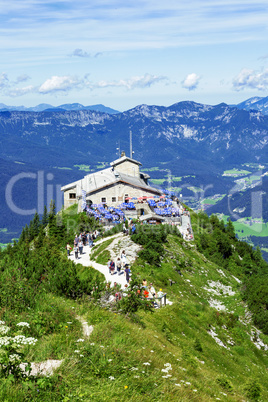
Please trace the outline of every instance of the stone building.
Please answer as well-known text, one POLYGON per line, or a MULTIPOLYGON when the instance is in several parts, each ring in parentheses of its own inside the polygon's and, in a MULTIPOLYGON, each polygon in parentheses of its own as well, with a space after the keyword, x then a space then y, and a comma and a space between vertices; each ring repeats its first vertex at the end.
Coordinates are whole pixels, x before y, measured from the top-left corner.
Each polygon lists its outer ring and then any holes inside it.
POLYGON ((151 177, 144 173, 140 172, 141 163, 129 157, 128 158, 123 152, 120 158, 110 163, 110 167, 97 172, 86 175, 82 179, 64 186, 60 189, 64 192, 64 208, 67 208, 73 204, 78 203, 80 211, 82 204, 82 191, 84 191, 86 195, 86 201, 88 205, 95 204, 105 203, 110 206, 115 206, 132 198, 159 196, 163 194, 161 191, 149 185, 147 180, 151 177))

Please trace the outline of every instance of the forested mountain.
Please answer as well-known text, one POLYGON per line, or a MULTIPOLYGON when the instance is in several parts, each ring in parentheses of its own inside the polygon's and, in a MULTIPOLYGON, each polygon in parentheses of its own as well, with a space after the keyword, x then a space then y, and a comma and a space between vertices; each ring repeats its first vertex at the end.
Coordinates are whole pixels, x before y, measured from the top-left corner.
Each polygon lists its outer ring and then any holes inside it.
POLYGON ((136 233, 127 239, 129 243, 136 242, 143 246, 131 268, 132 278, 129 288, 122 291, 123 297, 117 301, 118 287, 110 287, 105 283, 103 275, 89 266, 74 263, 66 255, 66 243, 72 243, 76 232, 98 229, 104 242, 95 241, 93 253, 104 267, 111 255, 108 247, 114 239, 113 234, 122 230, 122 224, 104 235, 103 229, 94 218, 90 218, 84 213, 77 214, 74 207, 56 215, 53 202, 48 211, 44 210, 42 218, 36 214, 30 224, 24 228, 19 240, 0 254, 0 378, 0 399, 10 401, 38 400, 42 401, 83 400, 163 400, 168 401, 193 400, 204 402, 218 400, 235 401, 268 400, 267 352, 267 314, 268 268, 259 251, 236 239, 233 226, 230 220, 226 225, 215 216, 209 217, 203 213, 191 213, 195 241, 186 242, 173 225, 136 225, 136 233), (144 291, 141 285, 144 278, 155 287, 157 294, 166 293, 170 304, 157 310, 150 301, 141 297, 144 291), (49 364, 59 367, 46 375, 29 371, 29 367, 45 367, 49 364), (73 226, 67 224, 70 218, 73 226))

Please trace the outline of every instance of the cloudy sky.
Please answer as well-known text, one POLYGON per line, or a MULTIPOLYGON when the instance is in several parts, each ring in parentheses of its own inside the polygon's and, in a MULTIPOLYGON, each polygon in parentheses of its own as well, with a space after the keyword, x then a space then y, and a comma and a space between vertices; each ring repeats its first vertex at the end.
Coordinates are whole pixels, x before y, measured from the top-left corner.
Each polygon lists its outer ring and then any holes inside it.
POLYGON ((16 0, 0 0, 0 104, 34 106, 41 103, 47 103, 57 106, 61 104, 78 102, 85 105, 102 104, 123 111, 143 103, 167 106, 179 101, 188 100, 209 104, 224 102, 235 104, 254 96, 268 96, 268 0, 125 0, 16 0))

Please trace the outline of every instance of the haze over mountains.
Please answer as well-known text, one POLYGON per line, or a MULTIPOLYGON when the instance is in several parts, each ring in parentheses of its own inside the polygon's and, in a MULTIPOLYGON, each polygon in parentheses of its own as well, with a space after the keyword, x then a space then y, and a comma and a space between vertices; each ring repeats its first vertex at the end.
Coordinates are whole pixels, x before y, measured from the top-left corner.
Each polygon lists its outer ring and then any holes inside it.
POLYGON ((105 106, 101 104, 93 105, 89 106, 85 106, 79 103, 68 104, 64 104, 57 106, 56 107, 49 104, 43 103, 33 107, 17 106, 8 106, 2 103, 0 103, 0 111, 30 111, 34 112, 51 111, 75 110, 93 110, 106 113, 113 114, 120 113, 120 112, 111 108, 105 106))
MULTIPOLYGON (((223 103, 215 106, 186 101, 177 103, 168 107, 141 105, 121 113, 114 113, 105 108, 106 112, 92 110, 79 104, 63 105, 52 111, 50 105, 38 105, 39 111, 7 110, 0 112, 0 129, 1 169, 0 180, 1 188, 5 189, 12 178, 21 172, 25 173, 25 177, 18 179, 12 188, 12 193, 17 206, 22 209, 35 209, 38 201, 37 176, 38 172, 44 171, 44 199, 39 205, 46 203, 53 190, 54 194, 59 193, 60 186, 83 177, 87 172, 79 170, 84 165, 93 170, 103 167, 118 157, 120 149, 129 154, 129 133, 132 132, 134 158, 142 162, 144 168, 156 168, 149 172, 152 178, 162 176, 162 185, 180 185, 183 197, 190 196, 189 186, 205 189, 206 196, 218 193, 227 193, 233 185, 229 178, 222 175, 224 170, 240 166, 245 163, 261 164, 267 162, 268 126, 268 117, 259 111, 247 110, 227 105, 223 103), (182 175, 187 179, 181 180, 182 175)), ((31 216, 18 215, 12 212, 6 200, 6 195, 3 190, 0 195, 1 201, 0 228, 9 228, 16 232, 31 216)))
MULTIPOLYGON (((120 113, 120 111, 111 108, 100 104, 85 106, 79 103, 65 104, 54 106, 50 104, 43 103, 32 107, 18 106, 10 106, 0 103, 0 111, 31 111, 35 112, 50 111, 73 110, 92 110, 112 114, 120 113)), ((231 106, 239 108, 237 109, 252 110, 257 110, 264 114, 268 114, 268 97, 252 97, 236 105, 228 105, 231 106)))

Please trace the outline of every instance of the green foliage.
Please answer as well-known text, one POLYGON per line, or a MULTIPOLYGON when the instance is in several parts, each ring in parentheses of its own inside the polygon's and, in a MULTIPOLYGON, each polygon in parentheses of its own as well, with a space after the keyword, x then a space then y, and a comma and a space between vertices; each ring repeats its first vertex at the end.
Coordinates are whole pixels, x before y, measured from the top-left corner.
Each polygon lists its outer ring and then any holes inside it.
POLYGON ((200 339, 196 338, 194 344, 194 349, 200 352, 203 352, 202 343, 201 345, 200 339))
POLYGON ((139 280, 135 277, 132 276, 130 283, 130 285, 127 290, 126 292, 126 296, 121 299, 117 304, 117 309, 123 313, 124 314, 131 314, 135 313, 139 310, 154 312, 153 308, 152 301, 148 300, 147 299, 142 297, 142 292, 143 290, 140 285, 139 280))
MULTIPOLYGON (((35 345, 18 350, 24 362, 38 362, 50 359, 64 359, 60 369, 50 377, 21 377, 17 373, 5 375, 16 367, 6 367, 11 351, 2 356, 6 374, 2 371, 0 386, 0 401, 24 401, 123 400, 170 401, 191 400, 206 401, 226 398, 231 401, 267 399, 267 359, 264 351, 255 347, 249 336, 252 327, 244 321, 244 309, 240 293, 242 287, 245 301, 254 310, 254 300, 259 298, 258 289, 260 290, 262 304, 255 308, 258 315, 266 309, 266 269, 258 251, 242 245, 227 232, 233 232, 227 225, 224 230, 216 218, 211 221, 205 214, 202 228, 198 231, 198 216, 194 214, 193 220, 196 230, 196 243, 185 242, 172 227, 141 228, 136 238, 146 252, 150 250, 158 256, 159 265, 148 263, 149 257, 137 259, 131 268, 133 274, 140 272, 138 279, 134 275, 125 298, 108 307, 102 307, 99 301, 105 290, 103 276, 93 269, 72 262, 67 259, 65 246, 83 225, 90 224, 84 214, 76 214, 71 209, 60 213, 62 224, 58 232, 49 233, 49 225, 45 229, 42 220, 37 235, 31 241, 27 227, 21 239, 0 254, 0 320, 5 320, 13 336, 20 333, 15 323, 26 320, 31 326, 24 329, 24 334, 39 339, 35 345), (153 283, 156 290, 162 288, 173 305, 153 310, 151 302, 140 297, 140 282, 144 278, 153 283), (217 296, 231 313, 216 310, 208 305, 210 294, 205 291, 209 281, 220 282, 236 291, 236 296, 222 295, 217 296), (82 328, 77 316, 90 325, 94 325, 94 330, 88 339, 83 335, 82 328), (227 348, 218 345, 208 332, 209 327, 214 331, 227 348), (249 377, 258 378, 262 387, 251 379, 245 390, 243 385, 249 377), (241 286, 232 275, 244 281, 241 286), (182 270, 183 275, 179 275, 178 268, 182 270), (255 289, 253 282, 258 278, 255 289)), ((104 255, 111 240, 95 248, 96 258, 104 255)), ((266 344, 265 336, 260 335, 266 344)))
POLYGON ((247 397, 251 399, 252 400, 258 400, 261 396, 261 387, 259 383, 255 380, 249 380, 246 385, 245 388, 246 393, 247 397))
POLYGON ((226 390, 226 391, 231 392, 233 391, 233 387, 228 378, 226 375, 223 375, 221 376, 217 378, 216 377, 216 381, 220 386, 226 390))
POLYGON ((167 242, 167 236, 171 233, 176 235, 180 237, 181 236, 177 228, 167 225, 158 225, 154 226, 150 225, 136 225, 136 233, 131 236, 131 238, 134 242, 143 246, 143 249, 139 253, 139 257, 152 265, 160 266, 161 259, 164 255, 165 251, 163 244, 167 242))
POLYGON ((96 261, 98 263, 103 265, 107 265, 108 261, 111 257, 111 255, 110 251, 106 250, 105 250, 99 254, 98 255, 96 261))
MULTIPOLYGON (((103 242, 99 245, 97 244, 92 250, 92 254, 91 252, 90 259, 95 261, 98 256, 100 254, 112 243, 114 239, 112 238, 103 242)), ((108 262, 109 256, 105 263, 106 264, 108 262)))
POLYGON ((268 335, 268 306, 267 302, 268 298, 268 265, 262 258, 260 248, 255 250, 248 244, 236 239, 233 225, 230 219, 225 227, 223 221, 218 220, 218 217, 213 215, 209 218, 202 212, 199 214, 195 215, 194 219, 196 227, 196 232, 195 236, 198 250, 202 253, 209 259, 223 268, 228 270, 234 274, 239 276, 243 281, 243 298, 248 304, 253 314, 255 324, 264 331, 268 335))

